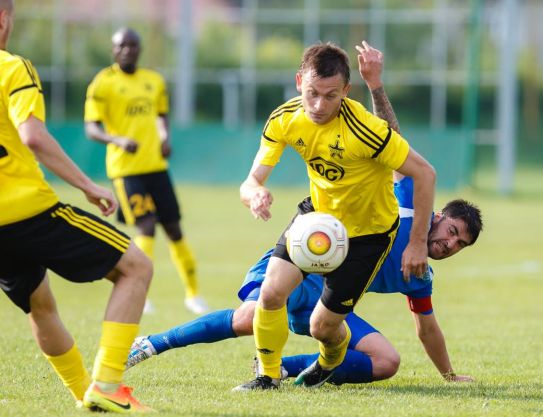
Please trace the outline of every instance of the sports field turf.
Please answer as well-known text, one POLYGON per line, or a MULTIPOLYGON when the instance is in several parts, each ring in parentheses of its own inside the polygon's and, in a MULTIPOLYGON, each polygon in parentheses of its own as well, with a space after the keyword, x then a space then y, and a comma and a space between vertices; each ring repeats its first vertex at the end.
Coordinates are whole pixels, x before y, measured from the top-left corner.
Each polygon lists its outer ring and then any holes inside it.
MULTIPOLYGON (((253 339, 249 337, 171 351, 142 363, 126 373, 126 383, 134 387, 137 398, 159 410, 161 416, 286 416, 290 417, 417 416, 543 416, 543 190, 529 171, 516 196, 507 198, 489 192, 470 190, 460 193, 438 193, 436 207, 459 194, 478 203, 484 214, 485 229, 475 247, 469 248, 452 259, 432 263, 436 274, 433 300, 435 312, 445 334, 456 373, 472 375, 477 381, 471 384, 447 383, 442 380, 424 352, 416 336, 406 301, 403 296, 367 294, 356 309, 394 344, 403 358, 399 373, 390 380, 363 385, 328 386, 312 391, 301 389, 287 381, 279 392, 231 393, 231 387, 252 378, 253 339), (530 180, 533 188, 525 189, 530 180)), ((306 190, 271 187, 275 197, 272 220, 267 223, 254 220, 239 201, 237 186, 210 186, 180 185, 178 189, 184 215, 184 228, 198 258, 202 292, 213 309, 232 308, 239 304, 235 294, 247 269, 272 244, 293 212, 296 202, 305 195, 306 190)), ((76 410, 71 398, 40 353, 33 340, 25 316, 4 296, 0 296, 0 416, 54 416, 87 415, 84 411, 76 410)), ((78 342, 90 370, 97 347, 102 316, 111 285, 105 282, 75 286, 53 276, 52 282, 61 315, 78 342)), ((158 241, 154 282, 149 293, 157 312, 142 319, 141 334, 160 331, 193 318, 183 307, 183 288, 168 258, 164 236, 161 232, 158 241)), ((317 344, 309 338, 291 335, 284 353, 314 352, 317 344)), ((63 199, 89 207, 78 193, 59 187, 63 199)))

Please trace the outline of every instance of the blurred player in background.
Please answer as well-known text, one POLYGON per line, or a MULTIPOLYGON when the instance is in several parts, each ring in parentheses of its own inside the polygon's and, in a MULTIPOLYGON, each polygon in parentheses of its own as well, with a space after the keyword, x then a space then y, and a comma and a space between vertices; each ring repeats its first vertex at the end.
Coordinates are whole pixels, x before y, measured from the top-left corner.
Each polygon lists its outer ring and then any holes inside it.
MULTIPOLYGON (((122 28, 112 36, 114 64, 98 73, 88 88, 85 106, 85 128, 87 137, 107 145, 106 166, 108 176, 113 182, 116 195, 120 205, 119 221, 137 227, 137 235, 133 240, 152 260, 155 241, 155 230, 157 222, 161 224, 168 236, 170 256, 185 286, 185 307, 196 314, 202 314, 208 309, 204 300, 199 294, 195 260, 180 227, 180 210, 169 174, 167 159, 172 152, 167 117, 169 107, 166 83, 160 74, 151 70, 137 67, 141 47, 140 36, 132 29, 122 28)), ((148 301, 146 308, 153 309, 148 301)))
POLYGON ((45 356, 78 403, 88 408, 116 412, 151 411, 131 396, 131 389, 121 384, 127 355, 138 329, 145 298, 152 275, 152 265, 145 255, 133 244, 127 236, 99 218, 78 208, 60 202, 57 195, 45 180, 38 161, 67 183, 83 192, 88 201, 96 205, 104 215, 110 215, 117 207, 111 191, 94 184, 68 157, 45 127, 45 108, 41 84, 37 73, 30 61, 5 51, 13 24, 13 0, 0 0, 0 246, 0 286, 10 299, 28 315, 34 338, 45 356), (91 378, 84 366, 81 354, 74 340, 61 321, 49 283, 48 268, 72 282, 83 283, 107 277, 114 285, 105 313, 101 339, 91 378))
MULTIPOLYGON (((299 70, 296 74, 296 86, 301 95, 285 103, 272 112, 263 130, 259 149, 247 178, 240 187, 240 199, 250 210, 254 217, 268 220, 271 216, 272 193, 264 186, 287 144, 297 151, 306 163, 311 196, 298 205, 298 214, 316 211, 332 214, 346 226, 349 239, 349 249, 346 259, 337 269, 326 275, 323 293, 311 316, 311 335, 319 341, 320 354, 317 360, 301 374, 305 385, 316 387, 323 384, 343 361, 350 341, 350 331, 344 320, 367 289, 392 246, 398 225, 398 206, 393 191, 392 170, 413 177, 416 207, 410 241, 403 255, 403 272, 407 277, 412 274, 422 276, 427 268, 427 239, 435 186, 435 173, 432 166, 411 148, 406 140, 388 126, 386 122, 367 111, 362 104, 347 97, 350 87, 349 59, 345 51, 330 43, 313 45, 305 50, 299 70)), ((277 389, 280 383, 282 350, 288 338, 288 328, 286 303, 290 294, 303 280, 302 272, 290 259, 285 244, 288 227, 281 236, 270 259, 255 311, 254 328, 255 345, 261 369, 258 378, 236 387, 237 391, 260 389, 277 389)))
MULTIPOLYGON (((428 355, 442 376, 448 381, 472 381, 471 376, 457 375, 454 371, 446 347, 445 339, 433 311, 431 298, 433 282, 433 272, 430 267, 422 279, 413 276, 405 282, 401 268, 402 254, 408 242, 413 218, 413 183, 411 178, 395 174, 395 194, 400 206, 400 224, 394 245, 367 292, 386 293, 401 293, 407 296, 414 319, 418 335, 428 355)), ((267 265, 272 251, 269 251, 250 269, 237 295, 243 303, 235 310, 231 309, 217 311, 162 333, 138 338, 134 344, 128 362, 128 367, 169 350, 200 343, 211 343, 253 333, 252 324, 256 304, 264 278, 267 265)), ((388 340, 366 321, 353 313, 348 313, 346 320, 352 334, 345 359, 328 381, 333 384, 362 383, 389 378, 395 374, 400 364, 400 356, 388 340)), ((481 212, 473 205, 463 200, 454 200, 433 216, 428 242, 429 257, 433 259, 444 259, 475 243, 482 228, 481 212)), ((399 131, 399 126, 391 105, 384 91, 380 77, 383 63, 382 53, 364 42, 359 48, 359 69, 372 94, 374 112, 387 121, 394 130, 399 131)), ((310 273, 288 298, 287 305, 289 328, 294 333, 309 336, 309 317, 318 300, 323 288, 322 276, 310 273)), ((300 372, 316 360, 318 354, 287 357, 282 359, 282 378, 298 376, 300 372)))

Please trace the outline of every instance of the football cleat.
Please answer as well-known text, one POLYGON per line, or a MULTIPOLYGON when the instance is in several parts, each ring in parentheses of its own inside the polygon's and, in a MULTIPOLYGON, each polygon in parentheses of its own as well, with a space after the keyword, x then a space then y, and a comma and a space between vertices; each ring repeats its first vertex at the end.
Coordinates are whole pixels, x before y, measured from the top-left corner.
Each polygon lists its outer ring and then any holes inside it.
POLYGON ((249 391, 258 390, 275 390, 279 388, 280 383, 280 379, 272 379, 271 377, 264 375, 258 376, 253 380, 243 384, 239 385, 232 389, 232 391, 237 392, 249 391))
POLYGON ((126 365, 126 370, 141 362, 157 354, 156 350, 148 338, 149 337, 141 336, 136 338, 131 347, 131 348, 126 365))
POLYGON ((199 296, 195 296, 195 297, 186 298, 184 302, 186 308, 193 313, 197 315, 200 315, 206 313, 209 309, 209 308, 207 304, 203 298, 199 296))
POLYGON ((85 393, 83 401, 83 406, 92 411, 99 411, 123 413, 137 413, 154 412, 155 410, 140 403, 137 399, 132 396, 132 388, 120 384, 117 390, 113 393, 108 393, 103 391, 94 383, 92 383, 85 393))
MULTIPOLYGON (((259 361, 258 357, 255 356, 253 360, 253 366, 252 364, 253 373, 254 373, 256 377, 260 376, 259 371, 259 361)), ((281 373, 280 380, 282 381, 287 379, 289 375, 287 370, 286 369, 282 364, 280 368, 281 373)))
POLYGON ((334 369, 330 370, 326 370, 321 367, 317 360, 308 367, 302 371, 294 381, 294 385, 302 385, 309 388, 317 388, 324 384, 334 373, 334 369))

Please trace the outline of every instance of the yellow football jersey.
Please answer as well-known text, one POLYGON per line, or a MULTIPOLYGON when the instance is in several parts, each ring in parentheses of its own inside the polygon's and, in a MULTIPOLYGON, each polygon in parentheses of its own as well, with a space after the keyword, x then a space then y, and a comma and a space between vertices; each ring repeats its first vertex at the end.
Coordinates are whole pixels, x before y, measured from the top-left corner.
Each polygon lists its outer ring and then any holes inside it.
POLYGON ((310 181, 310 193, 315 210, 332 214, 342 221, 347 229, 349 237, 388 232, 398 215, 398 206, 393 191, 392 171, 400 167, 406 160, 409 149, 407 141, 394 131, 388 127, 387 123, 367 111, 364 106, 352 99, 343 99, 338 117, 323 125, 316 124, 307 117, 302 106, 301 97, 296 97, 277 108, 270 116, 265 126, 257 156, 258 164, 273 166, 277 164, 286 145, 292 146, 304 159, 310 181))
POLYGON ((161 155, 161 146, 157 126, 157 118, 159 114, 167 114, 169 109, 166 85, 161 75, 151 70, 138 68, 134 74, 128 74, 122 71, 117 63, 104 69, 98 73, 88 88, 85 106, 85 121, 98 121, 102 123, 106 132, 111 135, 122 136, 135 140, 138 144, 137 153, 129 153, 113 144, 107 144, 106 162, 107 177, 112 178, 163 171, 168 167, 167 160, 161 155))
POLYGON ((28 147, 23 144, 16 129, 32 115, 40 120, 45 121, 45 109, 41 85, 37 72, 29 61, 0 49, 0 211, 0 226, 26 219, 42 212, 51 207, 59 201, 58 197, 47 183, 35 157, 28 147))

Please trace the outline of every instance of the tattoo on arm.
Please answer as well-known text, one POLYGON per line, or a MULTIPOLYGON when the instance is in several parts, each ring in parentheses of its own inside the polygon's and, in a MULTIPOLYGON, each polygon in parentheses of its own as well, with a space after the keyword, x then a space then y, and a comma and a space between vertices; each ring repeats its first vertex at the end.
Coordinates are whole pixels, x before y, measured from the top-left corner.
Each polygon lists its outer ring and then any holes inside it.
POLYGON ((384 87, 381 87, 371 90, 372 102, 374 114, 380 118, 388 122, 390 128, 400 133, 399 124, 391 104, 384 90, 384 87))

